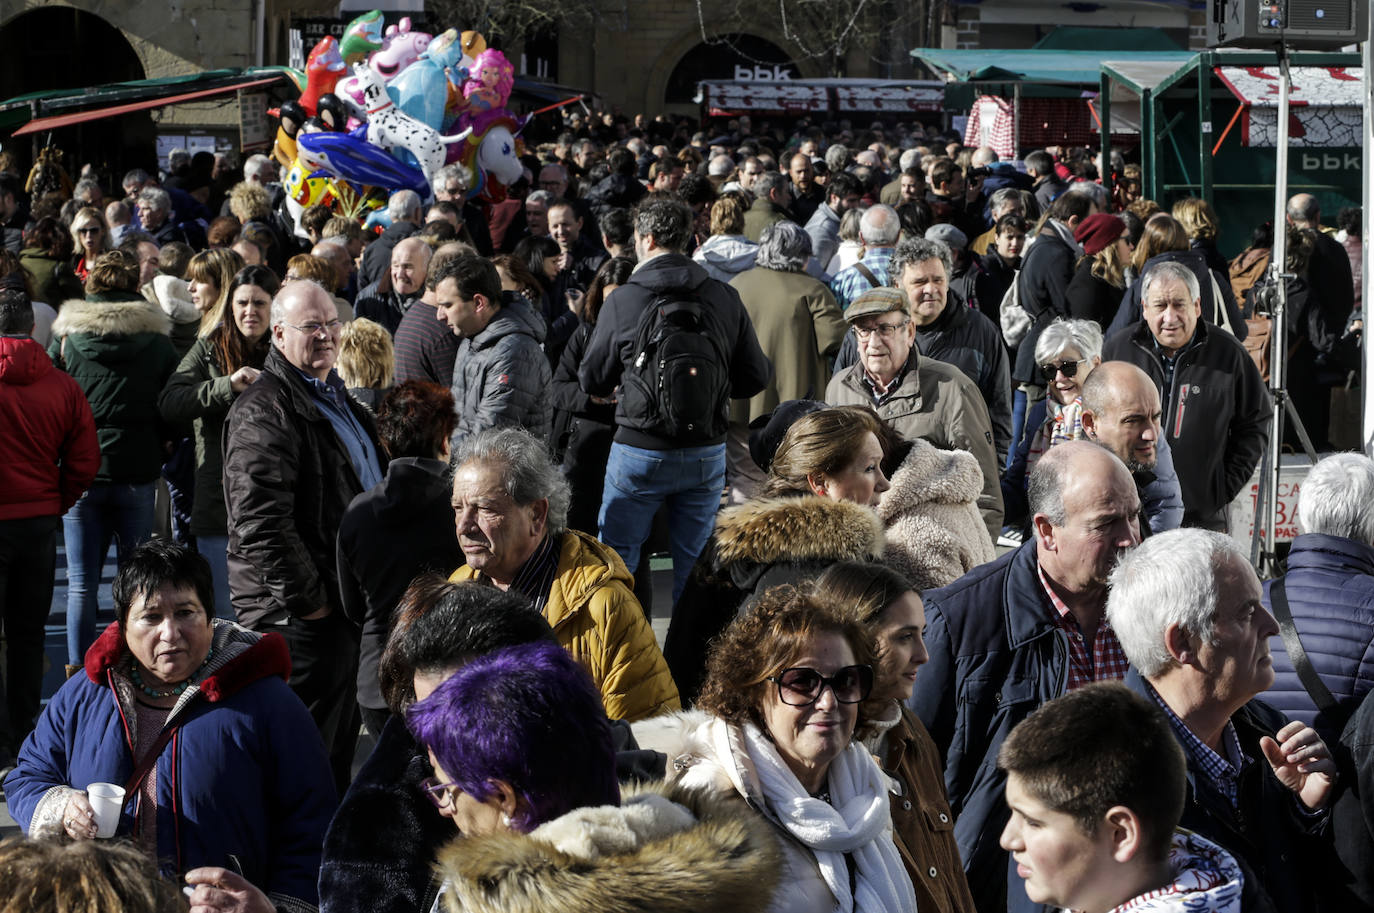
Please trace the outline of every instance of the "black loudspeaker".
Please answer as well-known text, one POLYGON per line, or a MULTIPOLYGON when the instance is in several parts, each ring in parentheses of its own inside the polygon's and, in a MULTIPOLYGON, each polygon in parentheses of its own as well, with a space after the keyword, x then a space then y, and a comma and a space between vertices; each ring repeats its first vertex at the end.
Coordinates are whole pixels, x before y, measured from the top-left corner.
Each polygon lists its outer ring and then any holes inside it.
POLYGON ((1269 49, 1281 43, 1291 49, 1306 50, 1332 50, 1367 40, 1370 0, 1208 0, 1208 43, 1210 47, 1229 47, 1269 49))

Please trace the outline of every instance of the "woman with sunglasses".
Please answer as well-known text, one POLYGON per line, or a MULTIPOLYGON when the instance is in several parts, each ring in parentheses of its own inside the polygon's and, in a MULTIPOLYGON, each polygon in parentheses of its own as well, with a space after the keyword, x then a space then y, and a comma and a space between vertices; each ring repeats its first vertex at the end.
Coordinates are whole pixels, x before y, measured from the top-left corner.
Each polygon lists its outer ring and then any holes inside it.
POLYGON ((1046 397, 1031 407, 1027 416, 1026 431, 1001 482, 1006 524, 1013 530, 1029 531, 1027 486, 1033 466, 1048 448, 1064 441, 1085 439, 1081 422, 1083 383, 1094 368, 1102 362, 1103 334, 1098 324, 1090 320, 1056 318, 1042 331, 1035 344, 1036 371, 1046 387, 1046 397))
POLYGON ((712 793, 670 784, 620 791, 612 730, 593 679, 561 646, 545 641, 505 647, 471 659, 406 712, 406 724, 427 753, 435 774, 420 784, 443 817, 450 819, 461 836, 439 852, 437 870, 444 880, 438 890, 447 911, 498 910, 514 913, 597 910, 652 910, 669 913, 766 909, 780 876, 781 852, 769 829, 741 804, 712 793))
POLYGON ((918 909, 912 883, 893 838, 887 779, 863 745, 853 741, 859 703, 870 695, 873 685, 871 637, 861 625, 840 616, 833 603, 787 586, 769 589, 748 612, 735 621, 713 646, 698 711, 645 721, 633 726, 639 746, 665 752, 670 761, 670 780, 692 789, 740 795, 777 833, 785 861, 780 887, 767 910, 792 913, 893 913, 918 909))
POLYGON ((100 211, 93 207, 84 207, 78 211, 72 220, 70 231, 75 245, 75 255, 73 261, 73 271, 83 285, 89 276, 90 269, 101 254, 109 248, 109 235, 104 218, 100 211))
POLYGON ((862 626, 870 635, 875 657, 875 681, 869 697, 860 707, 860 738, 895 784, 890 800, 896 844, 911 877, 917 898, 917 909, 925 913, 973 913, 975 908, 952 829, 953 818, 943 779, 943 758, 923 724, 904 704, 910 698, 919 667, 929 660, 923 639, 925 616, 921 597, 905 578, 881 564, 841 561, 831 566, 816 582, 813 594, 862 626))

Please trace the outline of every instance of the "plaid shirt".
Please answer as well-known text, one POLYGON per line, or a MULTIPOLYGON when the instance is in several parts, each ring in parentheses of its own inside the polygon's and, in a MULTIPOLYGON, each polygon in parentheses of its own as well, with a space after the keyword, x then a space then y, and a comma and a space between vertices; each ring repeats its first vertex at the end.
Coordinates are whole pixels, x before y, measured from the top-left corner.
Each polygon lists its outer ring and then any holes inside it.
POLYGON ((881 287, 889 285, 889 266, 895 247, 869 249, 860 262, 870 270, 877 281, 876 286, 853 265, 838 272, 833 279, 830 287, 841 310, 845 310, 852 302, 865 292, 874 287, 881 287))
POLYGON ((1042 569, 1036 565, 1042 587, 1056 611, 1055 623, 1068 635, 1070 658, 1066 691, 1071 691, 1091 682, 1119 680, 1124 678, 1128 668, 1128 662, 1118 640, 1105 619, 1099 626, 1095 644, 1087 644, 1074 614, 1052 589, 1042 569))
POLYGON ((1233 725, 1228 720, 1222 732, 1222 745, 1227 757, 1220 755, 1203 742, 1173 711, 1147 681, 1146 686, 1150 695, 1165 712, 1176 737, 1183 748, 1190 766, 1200 771, 1211 784, 1226 796, 1234 809, 1238 803, 1238 779, 1243 767, 1248 761, 1242 750, 1233 725))

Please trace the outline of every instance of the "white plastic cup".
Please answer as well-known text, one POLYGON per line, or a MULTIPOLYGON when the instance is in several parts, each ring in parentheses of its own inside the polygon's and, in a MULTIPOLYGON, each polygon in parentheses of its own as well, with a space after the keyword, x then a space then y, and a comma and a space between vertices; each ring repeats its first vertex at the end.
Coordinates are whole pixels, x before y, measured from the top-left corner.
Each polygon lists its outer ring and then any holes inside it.
POLYGON ((99 782, 88 785, 87 790, 88 799, 92 807, 97 825, 97 838, 113 837, 118 826, 125 798, 125 788, 114 784, 99 782))

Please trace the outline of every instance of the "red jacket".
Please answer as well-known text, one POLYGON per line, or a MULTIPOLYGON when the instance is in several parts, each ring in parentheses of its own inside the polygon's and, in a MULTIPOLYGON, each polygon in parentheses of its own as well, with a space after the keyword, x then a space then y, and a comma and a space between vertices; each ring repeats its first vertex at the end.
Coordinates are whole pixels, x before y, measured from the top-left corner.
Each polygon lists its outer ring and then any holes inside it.
POLYGON ((90 485, 100 465, 101 457, 91 409, 81 387, 67 374, 56 369, 41 345, 31 339, 0 336, 0 520, 62 515, 90 485))

